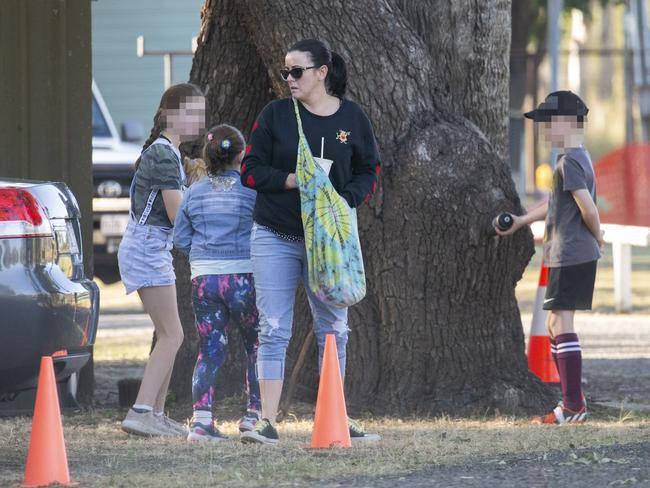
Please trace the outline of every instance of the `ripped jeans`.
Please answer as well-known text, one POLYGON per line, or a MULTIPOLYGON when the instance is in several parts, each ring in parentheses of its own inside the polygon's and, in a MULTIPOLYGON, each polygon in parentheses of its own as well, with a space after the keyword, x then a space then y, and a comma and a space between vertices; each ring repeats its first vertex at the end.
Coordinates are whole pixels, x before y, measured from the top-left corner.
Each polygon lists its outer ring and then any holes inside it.
MULTIPOLYGON (((251 254, 256 291, 260 325, 257 365, 258 380, 275 380, 284 378, 285 353, 291 336, 294 304, 297 288, 301 281, 306 284, 308 280, 308 273, 305 246, 304 242, 292 242, 277 236, 265 228, 254 224, 251 236, 251 254)), ((336 308, 321 302, 305 285, 314 323, 314 329, 319 351, 319 369, 322 363, 322 356, 327 333, 335 334, 341 377, 344 378, 346 362, 346 348, 348 337, 347 316, 348 312, 347 308, 336 308)))

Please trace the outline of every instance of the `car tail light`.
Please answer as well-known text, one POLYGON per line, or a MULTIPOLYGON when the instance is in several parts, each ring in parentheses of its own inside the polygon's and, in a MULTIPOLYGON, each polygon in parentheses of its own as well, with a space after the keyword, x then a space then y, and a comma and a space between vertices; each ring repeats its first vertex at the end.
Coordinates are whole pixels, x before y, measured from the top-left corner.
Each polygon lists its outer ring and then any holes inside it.
POLYGON ((0 238, 35 237, 51 237, 53 234, 52 227, 45 211, 33 194, 26 190, 20 188, 10 187, 8 188, 0 188, 0 238))

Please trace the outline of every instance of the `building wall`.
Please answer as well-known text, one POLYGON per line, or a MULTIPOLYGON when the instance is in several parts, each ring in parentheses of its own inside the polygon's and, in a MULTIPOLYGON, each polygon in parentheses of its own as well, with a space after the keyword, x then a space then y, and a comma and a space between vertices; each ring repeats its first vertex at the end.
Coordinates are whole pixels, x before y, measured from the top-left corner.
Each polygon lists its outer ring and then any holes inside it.
MULTIPOLYGON (((146 50, 191 51, 191 38, 197 35, 200 27, 200 10, 204 0, 97 0, 92 2, 92 68, 93 76, 107 104, 118 130, 123 122, 133 120, 141 123, 147 136, 163 90, 163 60, 161 56, 147 56, 139 59, 136 54, 136 40, 139 35, 144 35, 146 50)), ((188 81, 192 59, 190 55, 173 57, 173 83, 188 81)))
POLYGON ((41 180, 63 181, 70 187, 77 199, 82 215, 83 245, 87 275, 92 272, 92 224, 91 103, 90 0, 0 0, 0 176, 41 180))

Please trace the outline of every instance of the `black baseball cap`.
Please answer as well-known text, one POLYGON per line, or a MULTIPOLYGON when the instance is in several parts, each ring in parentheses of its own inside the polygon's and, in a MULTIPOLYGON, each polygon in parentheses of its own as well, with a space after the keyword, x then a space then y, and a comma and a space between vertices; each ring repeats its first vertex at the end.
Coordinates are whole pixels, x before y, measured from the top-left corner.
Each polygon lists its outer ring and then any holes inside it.
POLYGON ((544 101, 534 110, 525 113, 524 116, 537 122, 550 122, 552 116, 564 115, 575 116, 582 120, 582 117, 586 116, 589 110, 581 98, 571 91, 566 90, 562 91, 557 91, 549 94, 544 101))

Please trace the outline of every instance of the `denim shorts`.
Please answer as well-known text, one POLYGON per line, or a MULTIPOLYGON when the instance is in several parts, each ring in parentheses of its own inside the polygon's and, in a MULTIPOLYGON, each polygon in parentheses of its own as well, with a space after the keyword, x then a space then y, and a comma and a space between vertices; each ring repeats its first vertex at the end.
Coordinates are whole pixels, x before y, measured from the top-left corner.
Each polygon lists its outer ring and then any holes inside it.
POLYGON ((172 261, 171 251, 172 247, 173 229, 149 225, 141 225, 131 221, 128 225, 119 247, 118 254, 118 263, 121 278, 128 294, 141 288, 174 284, 176 279, 172 261))

